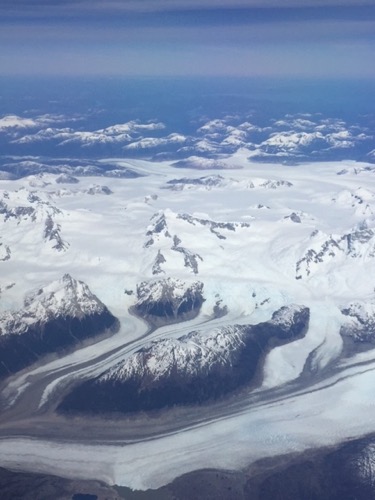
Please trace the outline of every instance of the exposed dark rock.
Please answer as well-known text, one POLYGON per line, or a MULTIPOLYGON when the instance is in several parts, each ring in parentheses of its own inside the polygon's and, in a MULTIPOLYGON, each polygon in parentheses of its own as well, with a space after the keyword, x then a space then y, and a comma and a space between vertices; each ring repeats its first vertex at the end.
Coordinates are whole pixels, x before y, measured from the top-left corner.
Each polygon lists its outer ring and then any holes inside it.
POLYGON ((261 460, 242 470, 201 469, 182 475, 163 487, 141 491, 119 486, 111 487, 97 481, 70 480, 50 475, 10 471, 0 467, 0 492, 2 500, 17 500, 54 499, 79 500, 95 498, 99 500, 229 500, 375 500, 375 485, 373 479, 373 468, 374 438, 361 438, 336 447, 311 450, 297 454, 273 457, 261 460))
POLYGON ((240 166, 234 166, 225 162, 220 160, 202 157, 189 157, 189 158, 177 161, 172 164, 173 167, 180 168, 185 168, 203 170, 207 170, 211 169, 216 170, 228 170, 226 169, 232 170, 235 168, 243 168, 240 166))
POLYGON ((7 376, 20 370, 40 360, 44 355, 52 353, 58 353, 76 346, 81 342, 85 340, 96 336, 108 330, 114 330, 118 328, 118 323, 115 317, 108 311, 98 314, 93 314, 83 318, 69 317, 60 317, 54 318, 44 324, 36 324, 31 327, 23 334, 18 334, 0 335, 0 377, 7 376))
POLYGON ((11 251, 9 246, 4 244, 0 242, 0 261, 6 261, 10 259, 11 257, 11 251))
POLYGON ((166 260, 164 256, 161 252, 162 251, 158 250, 158 253, 153 265, 152 270, 152 274, 154 275, 164 273, 163 269, 161 267, 162 264, 166 262, 166 260))
POLYGON ((220 300, 217 300, 213 309, 214 317, 217 318, 225 316, 228 312, 228 307, 224 304, 223 306, 223 302, 222 299, 218 299, 220 300))
POLYGON ((186 319, 191 319, 196 316, 199 312, 204 300, 202 292, 203 290, 203 283, 199 282, 195 282, 190 285, 183 282, 177 279, 168 278, 166 279, 140 283, 137 287, 137 296, 138 300, 133 309, 138 315, 147 319, 150 323, 159 325, 179 321, 186 319))
POLYGON ((44 355, 52 353, 60 353, 65 350, 73 348, 83 341, 108 331, 114 332, 119 326, 118 320, 111 314, 103 303, 94 295, 90 291, 85 284, 65 275, 61 280, 35 292, 26 298, 23 309, 13 312, 8 311, 0 316, 0 377, 7 376, 20 370, 41 359, 44 355))
POLYGON ((340 310, 346 317, 347 315, 348 320, 341 328, 340 332, 346 341, 350 340, 358 346, 360 343, 362 348, 372 348, 375 342, 375 303, 367 303, 355 302, 340 310))
POLYGON ((193 225, 199 224, 201 225, 208 226, 211 232, 216 235, 220 239, 226 239, 226 236, 220 233, 220 229, 227 230, 235 232, 237 228, 249 228, 251 224, 242 222, 240 223, 234 222, 218 222, 206 219, 197 218, 192 216, 189 214, 178 214, 177 218, 185 221, 193 225))
POLYGON ((292 212, 289 216, 285 216, 284 219, 289 219, 293 222, 297 223, 301 223, 301 217, 297 214, 294 212, 292 212))
POLYGON ((206 176, 198 178, 187 178, 173 179, 167 182, 165 187, 166 189, 179 190, 183 189, 184 186, 189 185, 211 187, 216 187, 222 185, 225 180, 223 176, 217 175, 212 175, 210 176, 206 176))
POLYGON ((119 492, 104 483, 97 481, 71 480, 52 475, 11 471, 0 467, 0 496, 2 500, 52 500, 56 499, 63 500, 119 500, 126 497, 120 496, 119 492))
POLYGON ((79 183, 79 179, 73 176, 74 175, 64 174, 64 173, 62 174, 56 178, 55 182, 59 184, 65 183, 68 184, 75 184, 79 183))
MULTIPOLYGON (((323 263, 335 257, 341 253, 354 258, 362 257, 366 253, 366 257, 375 257, 375 239, 374 241, 375 231, 366 227, 353 230, 349 233, 339 236, 330 235, 317 250, 313 248, 308 249, 303 257, 296 264, 296 279, 300 279, 311 274, 311 267, 315 264, 323 263)), ((315 232, 310 236, 315 237, 318 233, 315 232)))
POLYGON ((39 175, 42 173, 49 173, 68 177, 99 176, 117 178, 134 179, 145 176, 130 168, 120 168, 115 164, 107 164, 99 160, 89 159, 88 160, 82 159, 76 160, 65 159, 63 164, 57 159, 49 158, 46 163, 27 161, 18 161, 1 164, 1 171, 3 176, 8 174, 13 179, 21 178, 32 175, 39 175))
POLYGON ((13 208, 9 208, 7 204, 4 201, 0 200, 0 214, 4 216, 4 222, 11 218, 18 219, 31 217, 32 219, 35 214, 35 208, 28 206, 21 206, 13 208))
POLYGON ((161 500, 222 500, 375 500, 375 484, 373 478, 373 438, 363 438, 341 445, 336 448, 325 448, 307 451, 299 454, 280 456, 262 460, 243 470, 232 471, 213 469, 198 470, 180 476, 167 485, 155 490, 148 490, 144 492, 133 491, 126 488, 118 488, 130 500, 152 500, 157 498, 161 500))
POLYGON ((101 185, 96 185, 91 187, 87 190, 87 194, 91 195, 100 194, 108 195, 113 194, 113 191, 107 186, 101 185))
POLYGON ((228 327, 216 330, 209 335, 193 332, 176 340, 161 340, 143 348, 94 379, 85 382, 74 389, 60 404, 59 410, 65 412, 130 412, 154 410, 181 404, 197 404, 216 399, 247 384, 251 383, 257 371, 259 362, 271 346, 293 341, 304 335, 307 330, 309 319, 309 309, 295 306, 294 309, 283 308, 276 312, 270 321, 256 325, 228 327))
POLYGON ((61 236, 61 226, 54 221, 50 214, 48 215, 45 221, 44 231, 43 235, 45 240, 54 242, 53 248, 58 251, 62 251, 67 249, 69 247, 68 243, 64 242, 61 236))
POLYGON ((182 253, 184 257, 184 266, 187 268, 191 268, 194 274, 199 274, 198 259, 203 262, 203 258, 198 254, 194 253, 183 247, 175 246, 174 245, 171 249, 177 252, 182 253))
POLYGON ((164 213, 157 213, 151 218, 152 224, 146 233, 148 239, 143 247, 148 248, 154 244, 154 239, 155 235, 159 235, 163 234, 166 238, 171 238, 168 228, 166 217, 164 213))

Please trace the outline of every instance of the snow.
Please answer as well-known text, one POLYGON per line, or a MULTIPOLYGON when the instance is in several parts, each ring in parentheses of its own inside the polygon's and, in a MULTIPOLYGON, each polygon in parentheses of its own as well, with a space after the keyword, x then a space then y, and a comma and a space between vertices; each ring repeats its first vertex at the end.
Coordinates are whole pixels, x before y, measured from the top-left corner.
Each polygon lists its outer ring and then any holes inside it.
POLYGON ((332 445, 352 437, 360 436, 373 430, 373 405, 374 363, 365 373, 358 367, 346 371, 348 377, 327 379, 326 385, 313 387, 314 391, 295 395, 285 400, 248 406, 246 411, 234 414, 175 433, 158 436, 138 442, 98 445, 47 441, 42 439, 6 438, 0 440, 0 450, 3 465, 17 469, 24 467, 31 471, 40 471, 78 478, 90 477, 142 489, 161 486, 180 474, 203 467, 240 468, 262 457, 269 457, 289 452, 298 452, 314 446, 332 445))
POLYGON ((240 327, 225 327, 209 331, 195 331, 177 339, 162 339, 150 345, 146 345, 142 350, 138 351, 106 372, 99 378, 100 382, 116 380, 123 381, 137 376, 142 377, 151 377, 153 381, 165 378, 172 372, 177 376, 192 376, 213 371, 220 365, 230 365, 233 360, 227 355, 228 351, 234 353, 243 345, 245 333, 240 327))
MULTIPOLYGON (((268 354, 265 364, 264 369, 262 389, 268 389, 279 386, 296 379, 301 375, 306 365, 310 353, 313 353, 310 370, 317 372, 323 369, 331 362, 337 359, 341 353, 343 342, 339 333, 340 328, 344 321, 338 309, 335 311, 335 307, 327 301, 327 303, 321 303, 310 305, 310 322, 308 331, 305 337, 292 343, 277 347, 268 354)), ((286 311, 290 314, 290 309, 286 311)))
MULTIPOLYGON (((110 126, 106 128, 92 131, 77 131, 71 128, 57 128, 51 127, 43 128, 35 133, 24 135, 11 141, 18 144, 51 141, 57 141, 61 145, 66 145, 72 143, 79 143, 83 146, 92 146, 98 144, 102 144, 127 143, 139 137, 140 133, 147 131, 151 132, 161 130, 165 128, 164 124, 160 122, 141 123, 133 120, 126 123, 122 123, 110 126)), ((51 121, 41 117, 35 121, 28 119, 15 116, 7 116, 0 120, 0 130, 12 127, 34 127, 41 126, 51 121)), ((54 119, 55 122, 60 120, 54 119)))
MULTIPOLYGON (((1 312, 23 309, 26 293, 36 315, 44 314, 41 308, 46 301, 52 309, 64 305, 62 276, 68 273, 77 280, 77 299, 86 294, 81 281, 122 321, 122 329, 114 337, 38 368, 33 367, 7 383, 3 393, 14 409, 36 379, 43 380, 37 405, 46 406, 52 394, 76 377, 97 375, 111 369, 154 340, 162 338, 179 348, 177 339, 199 329, 206 340, 200 345, 193 336, 185 337, 186 348, 195 355, 202 349, 226 349, 219 329, 268 320, 279 307, 296 303, 311 308, 310 324, 306 337, 273 349, 266 357, 262 385, 256 393, 257 398, 299 383, 301 374, 320 377, 320 382, 303 391, 296 390, 285 400, 255 402, 253 393, 247 394, 239 409, 229 408, 225 415, 213 412, 205 423, 130 443, 114 440, 113 445, 28 438, 4 437, 0 439, 1 465, 62 474, 71 477, 93 477, 141 488, 158 486, 185 472, 201 467, 241 467, 261 457, 340 442, 344 439, 374 431, 373 413, 374 351, 358 354, 348 360, 342 359, 341 326, 354 320, 340 312, 350 305, 366 319, 374 316, 375 237, 371 233, 375 224, 375 178, 369 164, 349 162, 307 163, 297 166, 251 163, 249 150, 244 148, 220 161, 225 166, 241 168, 220 171, 220 177, 209 176, 200 184, 180 183, 190 187, 179 190, 163 189, 179 172, 170 161, 150 162, 144 160, 102 159, 120 168, 130 168, 147 176, 134 179, 105 178, 111 196, 89 196, 88 191, 101 185, 99 177, 80 177, 78 187, 64 185, 58 190, 55 181, 60 173, 14 180, 0 180, 1 200, 13 214, 18 207, 35 208, 34 216, 19 212, 16 218, 0 213, 1 238, 0 259, 10 249, 10 259, 0 261, 1 312), (137 300, 137 284, 169 277, 184 283, 202 282, 205 300, 200 315, 194 321, 157 330, 145 338, 146 325, 126 312, 137 300), (312 248, 317 254, 331 237, 343 249, 310 264, 310 273, 305 272, 296 280, 296 265, 312 248), (60 253, 42 236, 48 214, 52 217, 67 247, 60 253), (200 257, 197 275, 185 264, 183 254, 174 250, 174 235, 180 240, 179 246, 200 257), (155 230, 155 215, 164 215, 170 237, 163 231, 154 236, 154 244, 144 247, 150 236, 145 233, 155 230), (159 276, 153 275, 153 266, 159 249, 166 259, 159 276), (224 317, 213 319, 213 309, 218 301, 228 309, 224 317), (284 218, 297 213, 302 222, 296 224, 284 218), (214 227, 214 223, 234 225, 235 229, 214 227), (97 360, 113 349, 119 350, 102 360, 97 360), (39 298, 29 290, 44 290, 39 298), (328 373, 331 366, 337 367, 338 373, 328 373)), ((181 178, 202 179, 194 168, 218 166, 195 158, 190 168, 185 168, 181 178)), ((150 360, 149 371, 163 370, 165 359, 150 360)), ((126 126, 121 125, 105 134, 127 134, 126 126)), ((307 127, 311 124, 300 122, 300 128, 307 127)))
POLYGON ((180 134, 174 133, 165 137, 159 138, 145 137, 137 141, 132 142, 124 147, 125 150, 138 149, 153 148, 155 147, 166 146, 170 144, 177 144, 181 143, 182 144, 186 142, 187 139, 188 138, 180 134))
MULTIPOLYGON (((293 185, 291 182, 280 179, 250 178, 243 180, 239 180, 235 178, 227 178, 217 175, 213 175, 209 176, 174 179, 164 186, 166 189, 177 190, 191 190, 232 189, 244 190, 253 189, 276 189, 284 187, 290 187, 293 185)), ((213 168, 211 167, 221 168, 220 163, 216 160, 206 160, 201 163, 202 168, 213 168)), ((183 161, 187 162, 191 160, 191 159, 183 161)))
POLYGON ((75 280, 69 274, 65 274, 61 279, 53 282, 26 295, 24 299, 23 308, 18 311, 5 311, 0 317, 0 335, 21 334, 25 332, 30 325, 41 323, 45 323, 52 317, 79 317, 104 312, 104 306, 90 291, 86 284, 80 281, 75 280))
MULTIPOLYGON (((221 160, 213 159, 195 155, 192 155, 183 160, 181 160, 175 163, 174 166, 184 168, 191 168, 199 170, 203 170, 212 169, 216 170, 221 169, 226 170, 240 168, 236 165, 233 165, 229 162, 221 160)), ((196 143, 194 147, 198 152, 215 152, 216 148, 209 141, 203 140, 196 143)), ((183 148, 180 149, 183 151, 183 148)))

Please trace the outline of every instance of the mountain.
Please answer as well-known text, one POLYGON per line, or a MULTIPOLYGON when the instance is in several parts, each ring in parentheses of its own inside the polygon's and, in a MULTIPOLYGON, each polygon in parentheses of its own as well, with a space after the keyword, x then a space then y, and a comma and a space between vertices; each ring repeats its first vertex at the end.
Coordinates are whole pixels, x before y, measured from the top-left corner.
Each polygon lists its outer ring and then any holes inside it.
POLYGON ((95 159, 82 159, 78 160, 67 158, 62 160, 54 158, 43 158, 36 157, 31 160, 27 157, 24 159, 17 158, 7 159, 0 161, 0 178, 10 179, 14 180, 32 175, 49 174, 53 174, 58 175, 57 182, 71 184, 74 177, 86 177, 90 176, 116 178, 131 179, 135 179, 143 175, 130 168, 124 167, 119 168, 110 162, 105 162, 95 159))
POLYGON ((342 335, 346 338, 351 339, 355 344, 360 345, 364 348, 371 349, 375 341, 375 301, 368 302, 359 302, 352 302, 342 309, 342 313, 348 318, 342 328, 342 335))
MULTIPOLYGON (((206 244, 211 240, 213 235, 220 240, 226 240, 231 233, 239 233, 238 238, 240 238, 241 231, 250 228, 250 224, 246 222, 228 222, 216 221, 209 218, 197 217, 187 213, 176 213, 169 209, 155 213, 152 217, 146 232, 146 241, 143 246, 150 254, 152 251, 152 275, 164 274, 170 262, 176 263, 176 254, 182 257, 178 260, 183 263, 183 267, 194 274, 199 274, 200 264, 204 262, 204 258, 194 248, 201 245, 198 237, 192 237, 185 238, 181 234, 181 232, 185 234, 192 230, 189 226, 193 226, 193 233, 200 235, 206 239, 206 244)), ((217 247, 217 243, 213 241, 212 245, 217 247)))
POLYGON ((96 336, 109 330, 114 332, 118 327, 118 320, 111 314, 107 308, 90 290, 86 284, 73 278, 68 273, 59 280, 51 283, 28 294, 24 300, 23 308, 16 311, 6 311, 0 315, 0 378, 14 373, 39 360, 48 353, 58 353, 65 349, 77 346, 81 341, 96 336))
POLYGON ((261 359, 267 351, 271 343, 275 346, 301 338, 307 331, 309 319, 309 308, 292 305, 276 311, 268 322, 243 326, 235 325, 216 329, 212 331, 194 331, 177 339, 162 339, 142 348, 95 379, 85 382, 74 389, 60 404, 59 409, 63 411, 80 411, 109 412, 114 411, 131 412, 157 409, 178 404, 199 404, 219 397, 251 382, 256 373, 261 359))
POLYGON ((133 308, 138 315, 146 319, 149 323, 159 326, 162 324, 175 322, 194 318, 199 312, 204 301, 203 294, 203 283, 196 281, 189 284, 178 279, 166 278, 167 279, 143 282, 137 285, 137 301, 133 308))
POLYGON ((186 177, 178 179, 170 179, 163 188, 175 191, 190 190, 210 190, 215 188, 238 189, 242 190, 253 189, 276 189, 282 187, 291 187, 294 185, 290 182, 282 179, 273 179, 257 178, 247 179, 242 181, 234 178, 225 178, 222 176, 217 174, 195 178, 186 177))
MULTIPOLYGON (((22 238, 29 234, 32 240, 38 239, 44 242, 46 246, 58 252, 62 252, 67 250, 70 244, 63 239, 61 229, 61 225, 57 220, 64 217, 64 213, 58 208, 52 204, 48 197, 37 195, 34 189, 30 190, 23 187, 15 191, 0 190, 0 223, 3 228, 3 233, 6 238, 15 233, 19 232, 22 227, 22 238), (39 234, 34 230, 40 228, 39 234)), ((4 248, 8 248, 7 255, 11 258, 12 244, 11 240, 4 248)), ((19 235, 15 240, 19 242, 19 235)), ((6 242, 2 242, 4 246, 6 242)))
POLYGON ((348 232, 341 235, 326 235, 318 231, 314 231, 310 237, 312 245, 305 253, 303 257, 296 262, 296 279, 300 279, 307 277, 322 265, 333 260, 344 260, 348 257, 352 259, 362 259, 366 260, 375 258, 375 232, 364 223, 348 232))
MULTIPOLYGON (((281 82, 217 81, 138 79, 68 82, 63 79, 25 81, 21 78, 0 91, 0 346, 1 358, 0 465, 9 469, 97 478, 133 488, 156 488, 196 469, 233 470, 242 471, 258 462, 272 469, 279 454, 287 461, 297 451, 307 458, 313 449, 340 446, 348 440, 369 437, 375 430, 373 418, 375 303, 375 216, 374 119, 370 104, 374 85, 306 85, 303 91, 293 84, 281 91, 281 82), (109 337, 121 320, 121 332, 109 337)), ((303 465, 292 498, 309 496, 309 465, 303 465)), ((273 499, 293 474, 293 468, 264 485, 273 499)), ((355 463, 371 481, 372 449, 355 463)), ((333 470, 320 461, 313 482, 333 470)))

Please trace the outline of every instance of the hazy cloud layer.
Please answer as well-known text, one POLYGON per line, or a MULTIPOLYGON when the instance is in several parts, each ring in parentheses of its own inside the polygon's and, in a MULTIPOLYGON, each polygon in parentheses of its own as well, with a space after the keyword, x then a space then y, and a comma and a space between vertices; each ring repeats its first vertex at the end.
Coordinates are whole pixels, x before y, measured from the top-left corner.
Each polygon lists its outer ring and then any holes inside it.
POLYGON ((165 75, 310 76, 325 77, 340 76, 374 77, 375 73, 372 57, 375 47, 375 6, 373 0, 286 0, 282 2, 273 0, 189 0, 147 0, 101 1, 3 0, 0 4, 0 74, 78 74, 165 75))
POLYGON ((241 7, 246 8, 259 7, 263 8, 276 7, 286 8, 291 7, 318 7, 341 6, 351 6, 355 7, 368 6, 373 6, 373 0, 266 0, 189 0, 188 2, 185 0, 110 0, 104 2, 101 0, 2 0, 0 8, 16 11, 18 9, 28 8, 33 9, 51 7, 56 10, 69 8, 77 10, 84 9, 101 11, 105 10, 130 11, 139 11, 143 12, 147 11, 170 10, 187 10, 199 8, 217 9, 224 8, 234 8, 241 7))

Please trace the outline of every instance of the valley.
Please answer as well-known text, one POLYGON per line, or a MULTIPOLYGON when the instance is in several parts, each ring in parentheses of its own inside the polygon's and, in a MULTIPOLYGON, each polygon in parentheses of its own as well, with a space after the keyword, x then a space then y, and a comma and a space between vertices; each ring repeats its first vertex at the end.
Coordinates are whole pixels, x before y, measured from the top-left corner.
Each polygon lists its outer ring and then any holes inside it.
MULTIPOLYGON (((373 346, 375 246, 375 180, 370 165, 347 161, 312 163, 289 166, 253 162, 245 147, 224 160, 231 168, 212 175, 185 168, 183 174, 169 161, 107 159, 118 170, 131 168, 134 178, 106 178, 103 190, 101 177, 77 176, 78 182, 48 172, 0 182, 3 207, 1 242, 5 251, 1 266, 1 313, 3 329, 24 314, 30 323, 29 303, 38 312, 48 289, 57 297, 56 283, 67 275, 83 284, 117 320, 119 327, 79 345, 75 351, 53 353, 1 381, 0 437, 1 467, 82 479, 96 479, 140 489, 157 488, 192 470, 211 468, 238 470, 264 458, 335 445, 373 433, 371 389, 375 375, 373 346), (137 411, 125 414, 119 405, 102 404, 99 414, 91 411, 90 406, 74 414, 62 414, 55 410, 80 384, 109 377, 101 389, 111 401, 111 376, 128 365, 146 355, 148 370, 140 385, 164 387, 168 380, 180 380, 161 407, 137 406, 137 411), (262 348, 258 364, 249 362, 250 377, 241 385, 218 382, 237 369, 234 346, 243 344, 242 333, 232 346, 229 333, 257 331, 257 325, 268 325, 275 313, 296 304, 310 312, 303 334, 292 335, 288 342, 273 342, 262 348), (179 378, 165 378, 184 357, 195 371, 205 359, 210 361, 193 384, 202 387, 211 368, 219 388, 216 397, 182 401, 180 388, 187 374, 182 367, 179 378), (162 378, 151 367, 162 367, 161 358, 166 363, 162 378), (221 346, 214 362, 215 343, 221 346), (156 366, 150 356, 156 352, 156 366), (168 361, 173 353, 176 365, 168 361), (185 352, 184 342, 192 342, 185 352), (157 383, 148 378, 155 373, 157 383), (63 245, 56 245, 57 234, 63 245)), ((73 296, 65 294, 58 299, 69 309, 73 296)), ((90 400, 95 401, 95 385, 91 386, 90 400)))

